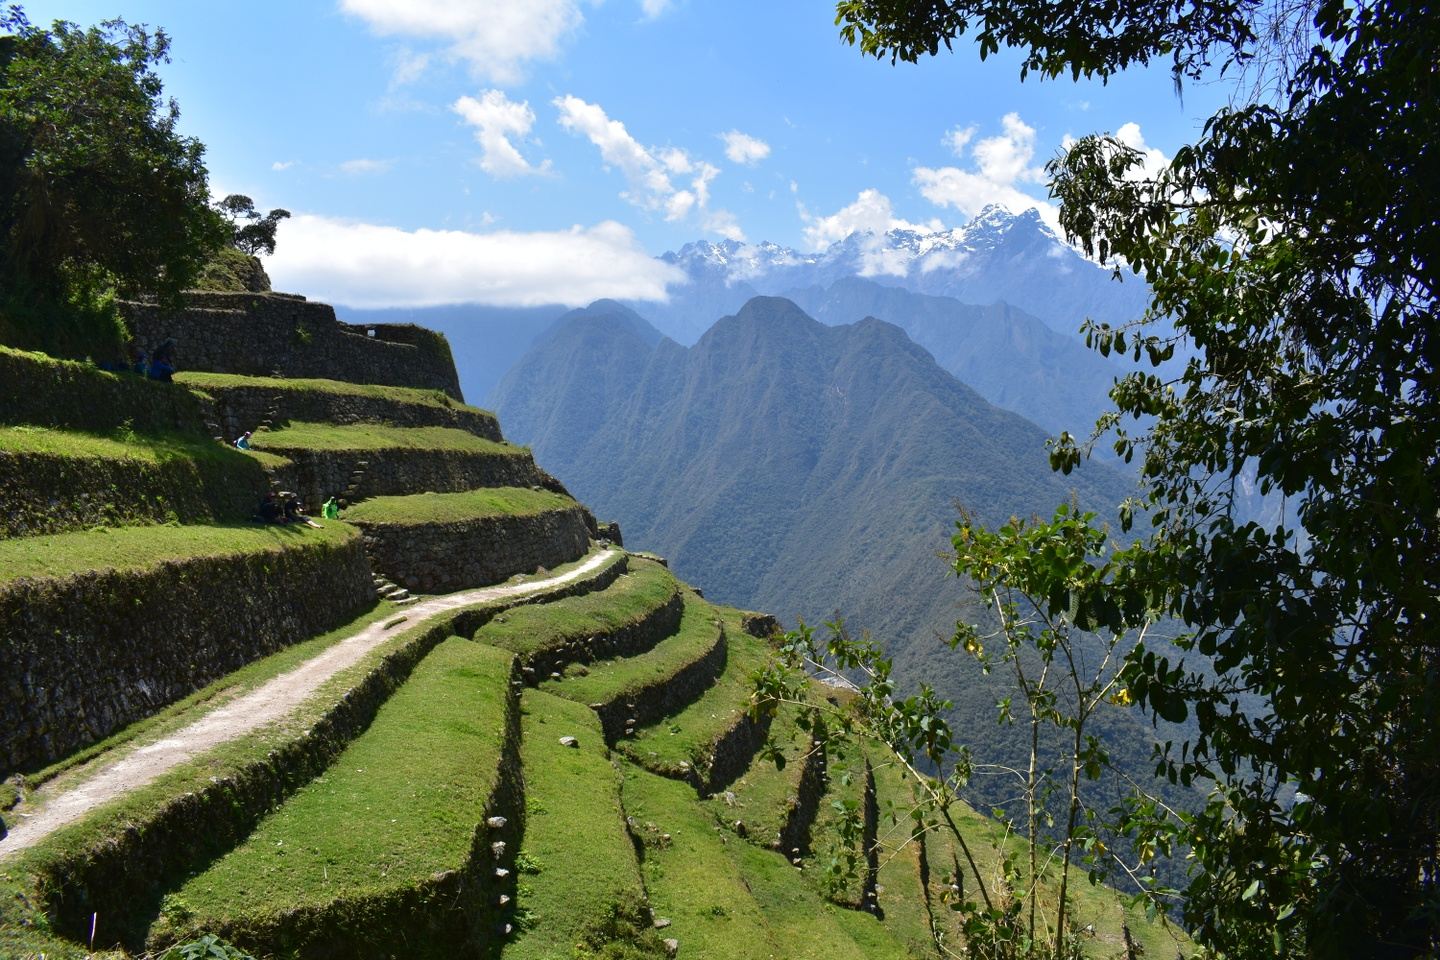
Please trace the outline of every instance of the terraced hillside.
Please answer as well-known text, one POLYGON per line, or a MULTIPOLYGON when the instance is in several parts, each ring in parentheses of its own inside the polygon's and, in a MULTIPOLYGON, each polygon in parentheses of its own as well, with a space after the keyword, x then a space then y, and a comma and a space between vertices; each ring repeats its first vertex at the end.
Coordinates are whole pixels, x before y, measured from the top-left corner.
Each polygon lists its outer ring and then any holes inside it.
MULTIPOLYGON (((912 838, 910 785, 874 744, 822 748, 783 710, 771 721, 749 712, 750 676, 771 657, 772 619, 710 604, 653 557, 629 553, 485 414, 433 389, 197 372, 166 385, 0 348, 0 467, 7 525, 0 536, 0 812, 0 957, 147 956, 215 934, 257 957, 930 957, 963 944, 944 900, 949 884, 968 882, 943 837, 912 838), (343 495, 347 511, 319 525, 261 526, 250 515, 271 484, 300 492, 313 511, 324 496, 343 495), (214 441, 239 429, 256 431, 250 452, 214 441), (785 762, 760 750, 768 738, 785 762)), ((1121 956, 1124 913, 1113 893, 1086 887, 1075 905, 1091 956, 1121 956)), ((957 810, 988 871, 1011 840, 974 811, 957 810)), ((1128 918, 1152 957, 1176 953, 1170 933, 1128 918)))

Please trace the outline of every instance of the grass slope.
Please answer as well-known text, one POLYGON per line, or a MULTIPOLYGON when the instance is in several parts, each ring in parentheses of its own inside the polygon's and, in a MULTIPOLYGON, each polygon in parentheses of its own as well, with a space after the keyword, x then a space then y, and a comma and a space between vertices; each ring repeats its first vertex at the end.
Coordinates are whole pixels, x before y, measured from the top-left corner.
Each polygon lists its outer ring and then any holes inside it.
POLYGON ((614 958, 664 957, 663 947, 650 924, 635 851, 625 827, 619 774, 609 759, 597 718, 587 707, 533 689, 524 694, 522 759, 527 787, 527 819, 521 850, 517 911, 523 934, 503 951, 504 960, 543 960, 595 953, 614 958), (568 748, 558 741, 563 736, 577 737, 578 748, 568 748))
POLYGON ((729 836, 695 801, 693 791, 685 784, 657 776, 627 763, 624 786, 626 807, 637 823, 645 846, 644 874, 655 913, 673 921, 663 933, 680 941, 680 955, 717 960, 859 960, 907 956, 875 926, 865 947, 848 934, 842 910, 823 901, 798 880, 798 872, 781 857, 729 836))
POLYGON ((360 452, 375 450, 411 450, 450 451, 515 456, 529 456, 528 449, 479 437, 467 431, 450 427, 397 427, 379 424, 359 424, 341 425, 301 422, 292 422, 282 428, 253 435, 251 441, 256 448, 283 452, 293 450, 360 452))
POLYGON ((520 607, 497 616, 476 633, 475 640, 504 648, 524 657, 539 651, 581 643, 591 637, 607 635, 644 617, 672 598, 681 587, 668 570, 659 564, 631 557, 628 571, 603 591, 564 599, 542 606, 520 607))
POLYGON ((56 578, 94 570, 149 570, 170 561, 200 557, 215 557, 283 550, 319 541, 341 543, 360 535, 356 529, 339 522, 325 522, 320 530, 296 525, 276 526, 252 524, 123 527, 0 540, 0 585, 25 577, 56 578))
POLYGON ((575 508, 577 504, 571 498, 548 491, 516 487, 494 487, 454 493, 426 493, 403 496, 375 497, 347 508, 344 518, 350 521, 401 526, 459 522, 498 516, 532 515, 575 508))
POLYGON ((252 920, 264 923, 283 911, 316 907, 343 900, 356 901, 420 885, 438 871, 460 869, 469 857, 482 808, 494 788, 503 740, 511 655, 454 637, 435 648, 380 711, 369 729, 339 756, 329 771, 302 789, 257 828, 246 842, 164 900, 161 922, 178 931, 247 926, 252 920))
POLYGON ((675 776, 682 763, 698 768, 707 767, 712 746, 745 718, 753 684, 752 677, 770 658, 772 652, 767 642, 742 631, 740 611, 727 609, 720 612, 726 628, 728 650, 725 670, 717 681, 696 701, 675 715, 636 730, 633 740, 619 744, 617 749, 652 772, 675 776))
POLYGON ((279 393, 302 391, 377 399, 399 404, 463 410, 489 416, 488 411, 455 401, 442 391, 419 388, 366 384, 315 378, 282 378, 249 376, 209 372, 185 371, 175 374, 175 381, 203 391, 233 388, 260 388, 273 390, 279 393))
POLYGON ((686 667, 707 654, 718 643, 726 642, 716 623, 715 609, 689 593, 678 631, 642 655, 600 661, 589 667, 584 675, 572 675, 559 680, 545 680, 542 689, 582 703, 612 702, 636 695, 643 690, 665 683, 686 667))

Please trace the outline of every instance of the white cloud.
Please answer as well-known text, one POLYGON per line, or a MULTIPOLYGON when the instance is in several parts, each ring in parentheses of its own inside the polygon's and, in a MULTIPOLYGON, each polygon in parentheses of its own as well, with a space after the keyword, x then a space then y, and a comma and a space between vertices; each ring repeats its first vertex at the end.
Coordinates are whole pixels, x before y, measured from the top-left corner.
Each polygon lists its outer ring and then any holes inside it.
POLYGON ((431 54, 424 52, 416 52, 406 48, 401 48, 392 55, 392 73, 390 84, 392 90, 415 82, 423 75, 431 61, 431 54))
POLYGON ((893 205, 888 197, 873 188, 863 190, 855 201, 830 216, 812 216, 802 207, 799 214, 805 223, 803 233, 807 243, 813 250, 823 250, 831 244, 855 234, 859 235, 862 277, 882 274, 905 275, 910 255, 901 249, 887 249, 883 235, 895 229, 927 233, 943 230, 944 226, 937 218, 923 223, 909 222, 894 215, 893 205))
POLYGON ((528 103, 511 101, 500 90, 484 90, 479 98, 461 96, 452 105, 452 110, 474 129, 474 136, 482 151, 479 161, 480 168, 499 179, 547 172, 550 165, 548 159, 537 166, 531 164, 519 151, 511 137, 523 140, 527 138, 535 122, 535 115, 528 103))
POLYGON ((503 84, 517 82, 522 76, 524 66, 533 61, 554 59, 560 52, 562 43, 583 21, 578 0, 402 0, 340 0, 341 10, 365 21, 376 34, 431 39, 447 43, 447 54, 453 58, 465 61, 475 75, 503 84))
POLYGON ((642 13, 646 19, 653 19, 658 17, 668 10, 672 6, 673 0, 641 0, 642 13))
POLYGON ((605 165, 617 169, 625 176, 628 188, 621 196, 641 209, 662 213, 666 220, 679 221, 693 214, 702 214, 702 224, 719 223, 724 229, 721 235, 730 236, 740 232, 734 216, 725 211, 709 211, 710 184, 720 172, 719 168, 676 147, 648 148, 635 139, 621 122, 608 117, 603 107, 566 94, 552 101, 560 113, 559 124, 568 132, 584 136, 598 149, 605 165), (676 178, 688 178, 688 183, 677 183, 676 178))
POLYGON ((1164 168, 1169 166, 1172 160, 1161 151, 1146 144, 1139 125, 1133 121, 1121 126, 1115 133, 1115 138, 1123 144, 1140 152, 1143 158, 1142 166, 1132 171, 1132 175, 1147 178, 1153 178, 1164 168))
POLYGON ((271 166, 272 171, 280 172, 289 169, 295 165, 295 161, 274 161, 271 166))
POLYGON ((302 213, 286 222, 282 241, 266 265, 278 288, 301 291, 319 300, 357 307, 417 307, 464 303, 504 306, 529 306, 545 304, 584 305, 602 297, 665 300, 667 287, 685 281, 680 270, 648 255, 627 227, 609 220, 588 228, 543 232, 496 231, 487 233, 423 229, 411 231, 302 213))
POLYGON ((937 168, 917 167, 912 170, 912 180, 926 198, 939 206, 952 207, 972 218, 990 204, 998 204, 1016 213, 1035 207, 1046 221, 1054 225, 1058 216, 1055 207, 1020 188, 1021 184, 1042 184, 1045 179, 1044 168, 1034 163, 1036 130, 1022 121, 1017 113, 1009 113, 1002 118, 1002 134, 973 142, 974 128, 951 131, 944 140, 963 160, 967 152, 974 163, 971 169, 950 166, 937 168))
POLYGON ((705 223, 705 229, 722 237, 744 243, 746 237, 736 218, 732 213, 722 210, 718 210, 708 216, 705 223))
POLYGON ((732 130, 720 135, 725 144, 725 154, 733 163, 752 166, 769 156, 771 149, 769 145, 761 140, 736 130, 732 130))
POLYGON ((385 159, 358 158, 342 162, 339 166, 340 173, 355 176, 379 174, 389 171, 393 165, 393 161, 385 159))
POLYGON ((958 126, 947 132, 942 141, 957 157, 963 157, 965 148, 970 142, 977 131, 977 127, 973 124, 967 127, 962 128, 958 126))

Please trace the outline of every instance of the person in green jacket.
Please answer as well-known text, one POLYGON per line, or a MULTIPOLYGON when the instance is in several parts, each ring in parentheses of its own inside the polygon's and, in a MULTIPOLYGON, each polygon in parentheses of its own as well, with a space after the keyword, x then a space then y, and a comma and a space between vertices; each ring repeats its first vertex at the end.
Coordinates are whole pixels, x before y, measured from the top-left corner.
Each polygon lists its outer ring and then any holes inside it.
POLYGON ((325 519, 338 519, 340 514, 340 508, 336 498, 333 496, 322 504, 322 517, 325 519))

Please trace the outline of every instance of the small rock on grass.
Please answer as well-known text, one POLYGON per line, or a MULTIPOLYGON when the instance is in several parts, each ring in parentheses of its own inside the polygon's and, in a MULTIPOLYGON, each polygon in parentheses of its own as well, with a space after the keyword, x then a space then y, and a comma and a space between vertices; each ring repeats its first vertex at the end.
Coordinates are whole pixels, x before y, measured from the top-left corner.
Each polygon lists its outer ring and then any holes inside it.
POLYGON ((674 938, 667 938, 663 941, 666 952, 669 957, 675 957, 678 953, 680 944, 678 940, 674 938))
POLYGON ((559 738, 559 743, 563 746, 570 748, 578 748, 579 744, 577 739, 573 736, 563 736, 559 738))

